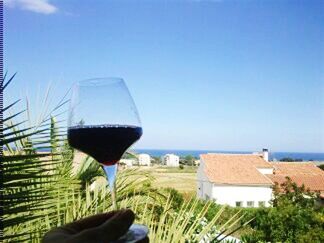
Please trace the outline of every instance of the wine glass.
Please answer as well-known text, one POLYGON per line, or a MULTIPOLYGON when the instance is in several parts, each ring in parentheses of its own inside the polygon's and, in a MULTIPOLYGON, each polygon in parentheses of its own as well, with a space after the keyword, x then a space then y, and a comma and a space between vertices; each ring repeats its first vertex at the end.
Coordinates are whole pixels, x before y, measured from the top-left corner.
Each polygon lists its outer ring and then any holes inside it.
MULTIPOLYGON (((102 165, 107 177, 112 197, 112 203, 115 210, 117 210, 116 189, 115 184, 118 162, 126 150, 141 137, 142 133, 141 125, 137 109, 125 83, 122 78, 97 78, 78 82, 73 86, 72 95, 69 112, 68 127, 68 141, 70 146, 89 155, 102 165)), ((135 242, 144 238, 148 232, 148 228, 143 225, 137 225, 133 224, 127 233, 117 242, 135 242)))

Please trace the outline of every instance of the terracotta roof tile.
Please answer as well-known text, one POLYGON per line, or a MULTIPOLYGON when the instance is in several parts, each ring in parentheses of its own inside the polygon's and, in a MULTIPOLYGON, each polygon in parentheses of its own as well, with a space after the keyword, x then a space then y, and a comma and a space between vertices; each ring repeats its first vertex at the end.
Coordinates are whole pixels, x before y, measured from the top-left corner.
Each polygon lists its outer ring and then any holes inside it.
POLYGON ((299 187, 303 184, 312 191, 324 191, 324 172, 314 164, 310 162, 272 162, 274 169, 274 175, 267 175, 273 182, 277 182, 281 184, 286 181, 287 176, 291 178, 293 182, 295 182, 299 187))
POLYGON ((260 155, 242 154, 203 154, 199 156, 204 163, 204 167, 205 173, 209 180, 214 183, 221 184, 229 184, 252 185, 272 185, 272 181, 264 175, 257 170, 257 168, 272 168, 271 164, 263 159, 260 155))

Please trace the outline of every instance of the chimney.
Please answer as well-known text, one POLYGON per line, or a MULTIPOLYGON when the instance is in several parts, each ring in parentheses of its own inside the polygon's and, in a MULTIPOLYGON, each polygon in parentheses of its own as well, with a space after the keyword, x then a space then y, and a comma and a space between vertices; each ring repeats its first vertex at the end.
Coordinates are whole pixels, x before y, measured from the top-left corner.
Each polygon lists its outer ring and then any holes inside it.
POLYGON ((262 155, 265 161, 269 161, 269 154, 268 149, 263 148, 262 153, 262 155))

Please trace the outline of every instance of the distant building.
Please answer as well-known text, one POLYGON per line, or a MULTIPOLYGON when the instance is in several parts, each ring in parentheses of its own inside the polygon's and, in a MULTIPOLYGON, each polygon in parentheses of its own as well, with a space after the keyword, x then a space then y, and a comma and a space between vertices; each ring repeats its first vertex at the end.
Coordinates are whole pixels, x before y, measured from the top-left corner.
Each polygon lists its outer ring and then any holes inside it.
POLYGON ((151 164, 151 156, 148 154, 139 154, 138 157, 139 165, 142 166, 150 166, 151 164))
POLYGON ((200 160, 195 160, 194 163, 195 166, 199 166, 200 164, 200 160))
POLYGON ((197 192, 198 198, 215 200, 218 204, 226 204, 231 206, 248 207, 268 206, 272 196, 272 182, 265 174, 273 174, 273 169, 270 163, 263 159, 263 157, 259 155, 247 154, 203 154, 199 157, 201 162, 197 172, 198 187, 197 192))
POLYGON ((163 164, 165 164, 167 166, 174 167, 178 167, 179 165, 179 156, 178 156, 174 154, 167 154, 162 158, 163 164))
POLYGON ((136 162, 135 159, 122 159, 121 158, 120 163, 125 165, 126 168, 132 167, 136 162))

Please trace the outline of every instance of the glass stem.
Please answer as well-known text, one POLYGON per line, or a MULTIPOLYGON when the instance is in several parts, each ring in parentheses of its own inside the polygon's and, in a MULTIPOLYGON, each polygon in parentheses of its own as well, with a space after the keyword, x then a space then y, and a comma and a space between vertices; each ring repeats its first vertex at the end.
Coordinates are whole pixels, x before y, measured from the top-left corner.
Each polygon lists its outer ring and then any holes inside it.
POLYGON ((115 165, 105 166, 107 165, 103 166, 105 171, 108 182, 108 183, 110 190, 111 195, 112 203, 113 210, 118 210, 117 204, 116 187, 116 180, 117 168, 117 164, 113 164, 115 165))
POLYGON ((118 210, 117 202, 116 189, 116 184, 114 181, 113 183, 110 187, 111 196, 112 202, 112 206, 113 210, 118 210))

